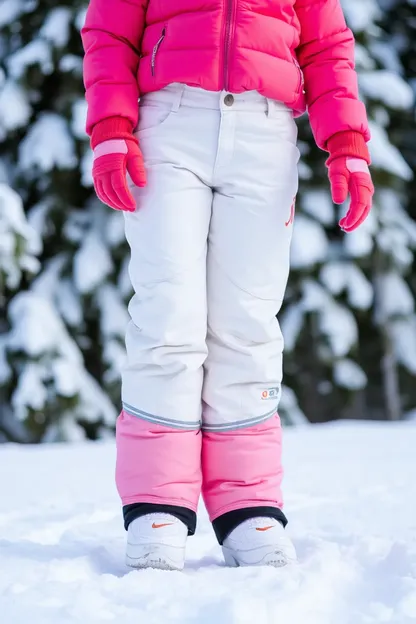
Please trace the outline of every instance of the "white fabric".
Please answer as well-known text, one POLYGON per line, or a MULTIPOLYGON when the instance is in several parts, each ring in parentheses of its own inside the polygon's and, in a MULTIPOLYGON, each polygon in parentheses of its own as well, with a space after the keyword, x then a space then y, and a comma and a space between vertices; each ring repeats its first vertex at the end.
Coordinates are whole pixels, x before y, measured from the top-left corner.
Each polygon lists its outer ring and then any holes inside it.
POLYGON ((128 360, 123 373, 123 402, 134 409, 137 415, 173 427, 176 420, 197 427, 202 419, 209 428, 222 430, 226 424, 250 426, 275 413, 280 395, 283 341, 276 317, 282 303, 289 270, 289 252, 292 229, 291 209, 298 186, 297 164, 300 154, 296 146, 297 130, 291 111, 282 105, 267 100, 255 92, 235 95, 231 107, 224 102, 226 93, 215 93, 182 86, 172 86, 146 97, 141 102, 138 136, 145 160, 149 184, 143 189, 131 187, 137 203, 137 212, 125 215, 126 235, 131 248, 130 274, 135 293, 129 308, 131 320, 127 333, 128 360))

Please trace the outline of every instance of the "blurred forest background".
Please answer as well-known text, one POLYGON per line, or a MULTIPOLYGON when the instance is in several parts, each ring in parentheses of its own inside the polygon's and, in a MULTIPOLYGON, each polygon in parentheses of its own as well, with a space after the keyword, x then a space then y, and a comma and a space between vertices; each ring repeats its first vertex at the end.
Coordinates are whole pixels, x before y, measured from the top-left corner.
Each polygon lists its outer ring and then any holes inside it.
MULTIPOLYGON (((82 79, 82 50, 79 32, 85 16, 87 0, 0 0, 0 441, 32 442, 97 438, 112 435, 119 404, 119 370, 124 358, 124 335, 130 291, 127 247, 124 240, 122 215, 102 205, 94 196, 91 175, 91 153, 84 129, 86 110, 82 79)), ((369 220, 356 232, 345 237, 336 225, 341 211, 331 203, 324 156, 314 145, 306 115, 299 122, 302 162, 300 166, 301 185, 294 230, 291 279, 280 318, 286 342, 285 375, 281 414, 288 425, 342 419, 395 420, 416 417, 416 275, 414 262, 416 246, 416 185, 413 173, 416 167, 416 0, 342 0, 347 20, 357 39, 356 58, 361 93, 371 119, 373 172, 376 188, 375 205, 369 220)))

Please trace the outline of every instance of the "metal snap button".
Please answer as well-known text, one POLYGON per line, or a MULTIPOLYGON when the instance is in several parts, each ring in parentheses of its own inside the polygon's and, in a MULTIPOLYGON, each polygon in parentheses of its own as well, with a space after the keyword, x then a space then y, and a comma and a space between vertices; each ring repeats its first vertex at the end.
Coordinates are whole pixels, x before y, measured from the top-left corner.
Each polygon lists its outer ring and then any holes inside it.
POLYGON ((224 103, 225 105, 230 107, 231 106, 234 104, 234 96, 231 94, 227 94, 224 99, 224 103))

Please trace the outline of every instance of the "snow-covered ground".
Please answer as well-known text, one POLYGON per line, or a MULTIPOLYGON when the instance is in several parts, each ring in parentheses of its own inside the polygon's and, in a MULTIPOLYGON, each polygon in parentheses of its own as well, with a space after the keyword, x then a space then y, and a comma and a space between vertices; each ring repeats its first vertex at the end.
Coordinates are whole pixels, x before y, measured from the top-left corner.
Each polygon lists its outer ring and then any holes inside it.
POLYGON ((285 436, 286 510, 290 520, 290 529, 301 560, 296 567, 284 569, 226 569, 203 508, 197 535, 189 541, 187 569, 182 573, 130 571, 124 567, 124 536, 113 479, 114 447, 110 442, 70 446, 28 447, 0 446, 0 620, 2 624, 51 624, 111 622, 122 624, 354 624, 378 623, 407 624, 416 622, 416 423, 392 425, 336 424, 288 431, 285 436))

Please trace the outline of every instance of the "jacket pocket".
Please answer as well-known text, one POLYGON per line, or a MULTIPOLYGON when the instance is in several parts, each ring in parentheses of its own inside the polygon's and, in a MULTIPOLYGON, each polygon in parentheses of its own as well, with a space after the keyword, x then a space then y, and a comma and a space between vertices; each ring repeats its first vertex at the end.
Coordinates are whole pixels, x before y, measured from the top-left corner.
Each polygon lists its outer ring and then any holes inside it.
POLYGON ((299 63, 297 59, 294 56, 293 60, 294 64, 297 69, 299 77, 298 80, 297 89, 297 93, 299 93, 303 92, 304 88, 304 75, 299 63))
POLYGON ((163 29, 160 37, 153 48, 151 59, 151 73, 154 78, 155 75, 155 70, 156 60, 157 54, 162 43, 165 38, 166 34, 166 25, 163 29))

